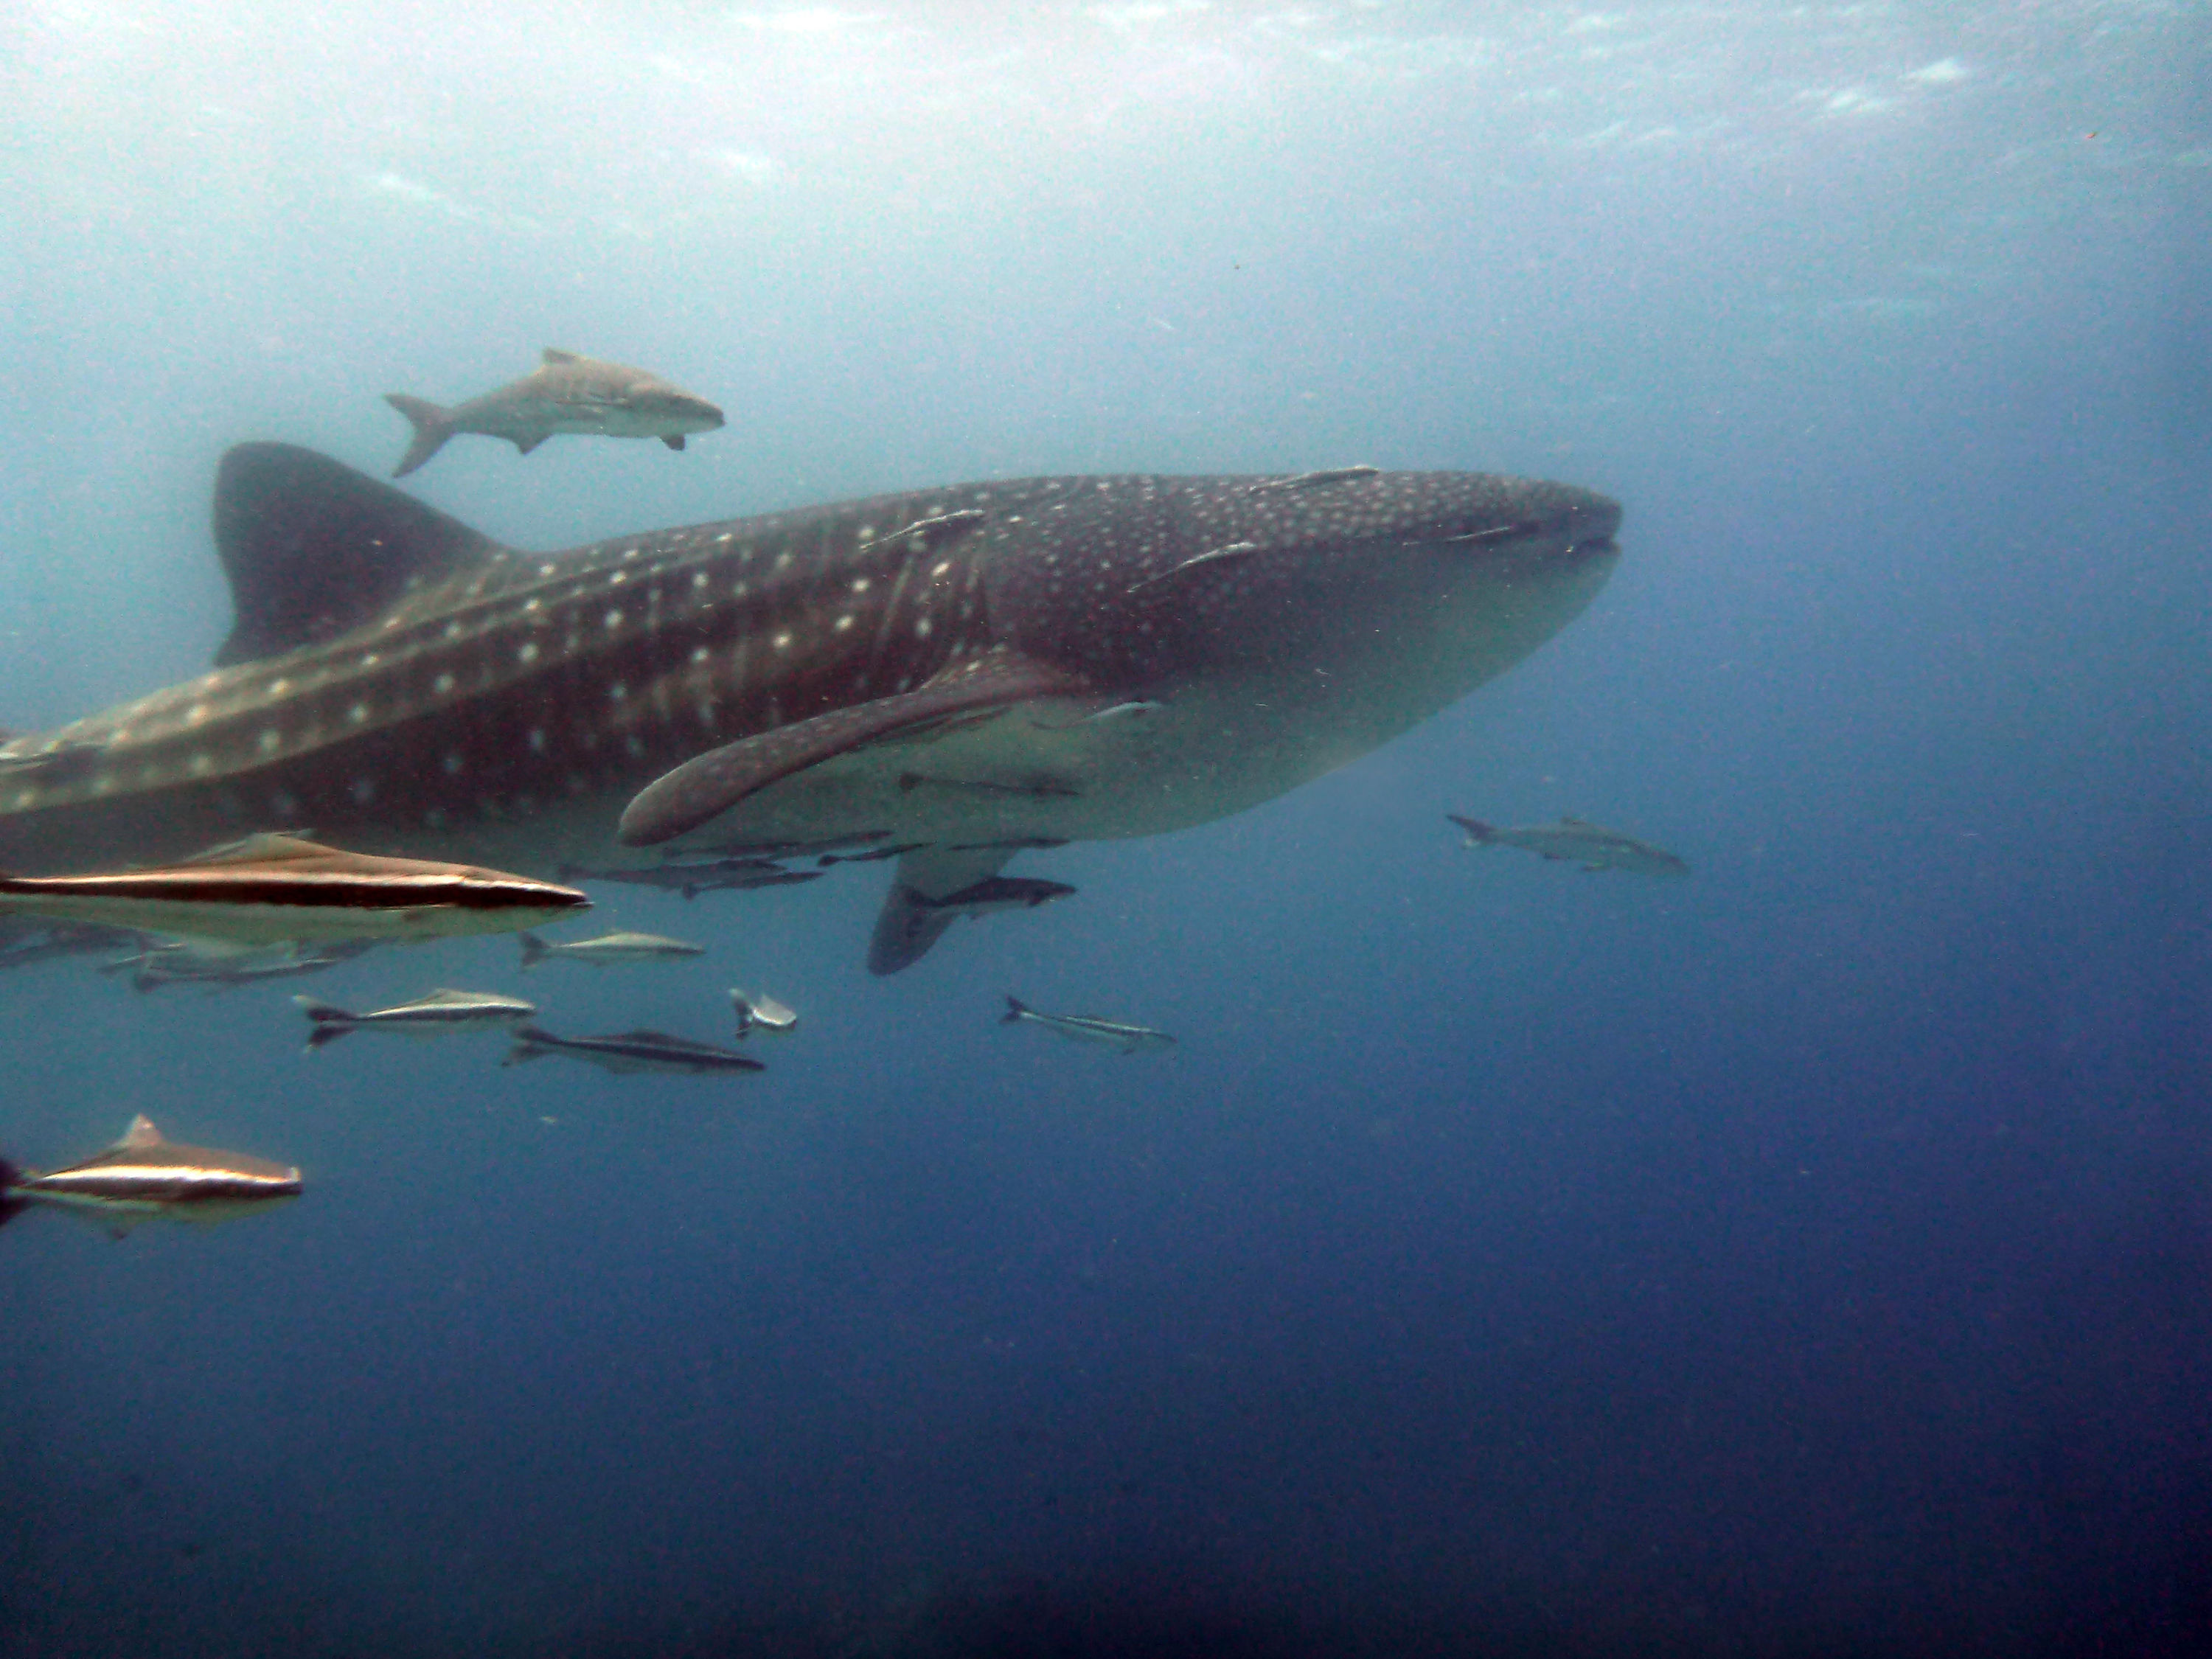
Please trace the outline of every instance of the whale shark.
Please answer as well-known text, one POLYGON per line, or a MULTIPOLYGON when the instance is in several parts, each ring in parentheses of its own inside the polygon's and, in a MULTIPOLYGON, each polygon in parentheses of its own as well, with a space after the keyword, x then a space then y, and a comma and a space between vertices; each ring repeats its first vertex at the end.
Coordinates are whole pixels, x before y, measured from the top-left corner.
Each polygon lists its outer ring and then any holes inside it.
POLYGON ((177 858, 216 842, 295 825, 362 854, 459 860, 539 875, 568 864, 631 868, 681 854, 870 843, 902 848, 868 958, 878 974, 916 962, 963 911, 942 902, 991 878, 1017 854, 1079 840, 1161 835, 1251 808, 1376 748, 1522 660, 1586 608, 1618 561, 1619 504, 1572 484, 1483 473, 1343 469, 1282 476, 1083 475, 971 482, 610 538, 558 554, 518 550, 324 455, 284 444, 245 443, 225 454, 214 490, 214 540, 232 589, 235 623, 207 674, 0 748, 0 867, 17 874, 177 858))

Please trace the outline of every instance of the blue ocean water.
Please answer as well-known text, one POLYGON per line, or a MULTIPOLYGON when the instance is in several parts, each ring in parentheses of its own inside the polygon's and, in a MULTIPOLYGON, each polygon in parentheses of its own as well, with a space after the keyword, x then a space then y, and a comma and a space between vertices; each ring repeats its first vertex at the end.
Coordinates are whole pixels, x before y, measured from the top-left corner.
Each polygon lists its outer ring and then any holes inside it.
POLYGON ((307 983, 349 1006, 453 983, 556 993, 592 1021, 720 1033, 726 983, 762 986, 803 1012, 761 1079, 692 1081, 495 1065, 491 1042, 301 1048, 288 987, 143 995, 66 961, 7 975, 0 1151, 40 1167, 85 1155, 144 1110, 179 1137, 298 1162, 309 1191, 281 1215, 124 1240, 33 1213, 0 1237, 0 1651, 28 1655, 2188 1654, 2212 1649, 2212 948, 2204 523, 2212 501, 2212 75, 2203 9, 2166 5, 808 7, 27 3, 9 22, 0 723, 39 729, 201 672, 230 620, 205 521, 215 463, 236 441, 280 438, 380 475, 404 446, 386 391, 454 401, 516 377, 550 344, 652 367, 730 412, 689 448, 561 437, 532 456, 460 438, 406 487, 501 541, 533 548, 957 479, 1070 472, 1467 467, 1564 479, 1624 502, 1623 562, 1591 610, 1516 670, 1402 738, 1263 807, 1183 834, 1024 856, 1079 897, 969 925, 894 979, 861 966, 884 878, 865 865, 807 888, 698 899, 603 891, 601 917, 709 942, 708 965, 518 976, 507 940, 378 954, 307 983), (1666 884, 1461 849, 1444 811, 1517 823, 1578 812, 1675 849, 1697 874, 1666 884), (1173 1056, 1121 1058, 995 1024, 1005 993, 1170 1029, 1173 1056))

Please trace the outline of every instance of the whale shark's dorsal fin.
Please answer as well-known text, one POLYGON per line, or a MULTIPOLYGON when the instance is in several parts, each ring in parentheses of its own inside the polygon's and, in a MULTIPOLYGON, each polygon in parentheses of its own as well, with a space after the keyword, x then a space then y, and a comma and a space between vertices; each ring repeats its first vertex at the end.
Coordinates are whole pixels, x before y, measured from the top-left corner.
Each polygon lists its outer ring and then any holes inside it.
POLYGON ((165 1144, 165 1139, 149 1118, 142 1114, 134 1116, 125 1133, 116 1144, 118 1149, 138 1150, 165 1144))
POLYGON ((215 659, 218 666, 238 664, 335 638, 387 610, 410 591, 502 550, 480 533, 391 488, 312 451, 274 442, 234 447, 222 459, 215 492, 213 534, 233 592, 235 625, 215 659))

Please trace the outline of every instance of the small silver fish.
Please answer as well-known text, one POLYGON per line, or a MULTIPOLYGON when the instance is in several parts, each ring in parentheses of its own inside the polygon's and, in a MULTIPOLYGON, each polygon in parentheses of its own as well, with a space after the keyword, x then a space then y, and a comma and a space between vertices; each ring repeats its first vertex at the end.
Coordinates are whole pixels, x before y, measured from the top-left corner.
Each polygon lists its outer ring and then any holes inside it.
POLYGON ((775 1034, 787 1033, 796 1028, 799 1016, 786 1005, 764 994, 754 996, 736 987, 729 991, 737 1018, 737 1035, 741 1041, 755 1030, 775 1034))
POLYGON ((603 967, 696 957, 703 953, 705 946, 671 938, 638 932, 617 931, 592 939, 571 943, 545 941, 529 933, 520 934, 521 967, 527 971, 549 958, 565 957, 603 967))
POLYGON ((685 434, 717 429, 726 423, 721 410, 647 371, 548 348, 539 368, 521 380, 450 409, 406 394, 387 394, 386 401, 406 417, 414 428, 412 440, 393 476, 405 476, 425 464, 456 433, 474 433, 512 441, 525 456, 551 435, 567 434, 659 439, 672 451, 685 448, 685 434))
POLYGON ((212 1222, 264 1210, 299 1195, 303 1187, 300 1170, 245 1154, 168 1142, 149 1118, 135 1116, 123 1138, 106 1151, 65 1168, 41 1174, 21 1170, 0 1159, 0 1225, 33 1202, 59 1207, 100 1226, 118 1239, 148 1218, 212 1222))
POLYGON ((1001 1016, 1001 1024, 1030 1024, 1067 1040, 1110 1048, 1123 1054, 1164 1050, 1176 1046, 1176 1039, 1168 1033, 1152 1028, 1088 1016, 1050 1014, 1036 1011, 1010 994, 1006 996, 1007 1011, 1001 1016))
POLYGON ((696 1074, 764 1071, 763 1064, 727 1048, 643 1029, 602 1036, 562 1038, 533 1025, 525 1025, 517 1032, 515 1044, 501 1065, 511 1066, 527 1062, 548 1054, 560 1054, 589 1063, 617 1074, 655 1071, 696 1074))
POLYGON ((537 1011, 533 1003, 500 994, 441 988, 404 1004, 359 1014, 301 995, 292 999, 311 1024, 306 1048, 311 1053, 356 1030, 375 1030, 420 1037, 503 1027, 532 1018, 537 1011))
POLYGON ((1502 829, 1471 817, 1449 813, 1446 817, 1466 833, 1465 846, 1510 846, 1529 851, 1547 860, 1572 862, 1590 872, 1615 869, 1655 877, 1684 878, 1692 873, 1687 861, 1654 845, 1571 816, 1564 816, 1555 823, 1502 829))

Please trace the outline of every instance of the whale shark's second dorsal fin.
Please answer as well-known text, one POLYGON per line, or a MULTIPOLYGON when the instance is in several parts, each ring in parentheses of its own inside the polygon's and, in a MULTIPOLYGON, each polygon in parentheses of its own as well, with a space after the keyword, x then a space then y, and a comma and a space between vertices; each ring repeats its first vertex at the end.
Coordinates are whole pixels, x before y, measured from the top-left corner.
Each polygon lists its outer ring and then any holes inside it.
POLYGON ((235 624, 215 660, 219 666, 238 664, 335 638, 387 610, 413 587, 425 585, 501 550, 482 534, 383 483, 309 450, 277 443, 251 443, 233 447, 222 459, 216 485, 213 526, 216 546, 232 587, 235 624))

